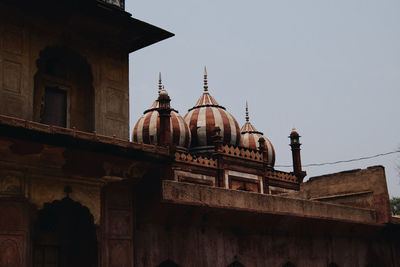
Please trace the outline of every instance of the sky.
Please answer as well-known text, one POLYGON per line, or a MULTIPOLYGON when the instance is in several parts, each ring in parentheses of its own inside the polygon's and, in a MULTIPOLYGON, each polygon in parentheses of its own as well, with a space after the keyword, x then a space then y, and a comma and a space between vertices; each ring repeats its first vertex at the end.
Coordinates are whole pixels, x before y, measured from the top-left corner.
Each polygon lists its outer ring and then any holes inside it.
MULTIPOLYGON (((302 137, 302 164, 329 162, 351 159, 400 150, 400 25, 400 1, 396 0, 301 0, 260 0, 246 1, 226 0, 180 1, 176 0, 162 1, 151 0, 141 1, 126 0, 126 9, 134 17, 174 33, 173 37, 130 54, 130 122, 131 130, 143 111, 150 106, 157 96, 158 73, 162 72, 163 82, 172 100, 170 104, 184 116, 202 94, 203 86, 203 68, 207 65, 210 94, 236 118, 241 127, 245 121, 245 101, 249 102, 250 122, 273 143, 276 153, 276 165, 290 165, 292 162, 288 136, 294 126, 302 137)), ((400 172, 396 166, 400 165, 400 153, 372 159, 342 164, 304 168, 308 174, 306 178, 330 173, 381 165, 385 166, 390 197, 400 197, 400 172)), ((291 168, 275 167, 290 172, 291 168)))

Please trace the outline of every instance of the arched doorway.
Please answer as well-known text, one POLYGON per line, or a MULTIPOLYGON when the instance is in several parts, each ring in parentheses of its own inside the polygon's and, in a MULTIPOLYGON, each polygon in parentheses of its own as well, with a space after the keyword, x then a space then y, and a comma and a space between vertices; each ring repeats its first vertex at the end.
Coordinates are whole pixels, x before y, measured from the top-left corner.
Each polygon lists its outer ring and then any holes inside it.
POLYGON ((169 259, 165 261, 158 265, 157 267, 180 267, 179 265, 172 261, 172 260, 169 259))
POLYGON ((91 68, 86 59, 76 52, 68 48, 54 46, 52 47, 47 47, 40 52, 39 58, 36 63, 38 70, 35 76, 34 101, 34 121, 56 126, 67 127, 90 132, 94 130, 94 98, 93 77, 91 68))
POLYGON ((95 226, 92 216, 87 208, 67 197, 61 200, 57 200, 51 203, 46 203, 44 209, 39 211, 37 220, 34 225, 33 238, 33 267, 97 267, 98 249, 95 226))
POLYGON ((238 261, 236 259, 235 261, 228 265, 228 267, 243 267, 245 266, 238 261))

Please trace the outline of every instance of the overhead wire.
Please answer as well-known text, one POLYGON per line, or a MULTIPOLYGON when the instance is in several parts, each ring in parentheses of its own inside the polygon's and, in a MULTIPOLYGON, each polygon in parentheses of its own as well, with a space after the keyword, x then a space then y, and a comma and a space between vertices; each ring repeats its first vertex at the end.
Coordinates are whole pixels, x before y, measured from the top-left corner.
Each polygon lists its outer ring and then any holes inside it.
MULTIPOLYGON (((342 160, 331 162, 318 163, 314 163, 302 165, 304 167, 315 167, 329 165, 334 165, 344 163, 353 162, 370 159, 379 157, 386 156, 391 154, 400 153, 400 150, 394 150, 396 151, 392 151, 384 153, 380 153, 372 156, 368 156, 362 157, 346 160, 342 160)), ((294 165, 275 165, 275 167, 280 167, 284 168, 288 167, 292 167, 294 165)))

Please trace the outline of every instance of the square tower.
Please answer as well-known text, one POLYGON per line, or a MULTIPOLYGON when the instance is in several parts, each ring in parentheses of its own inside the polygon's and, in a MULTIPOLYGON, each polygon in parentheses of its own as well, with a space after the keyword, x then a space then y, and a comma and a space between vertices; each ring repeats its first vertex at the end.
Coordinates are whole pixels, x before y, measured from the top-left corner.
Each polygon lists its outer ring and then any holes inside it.
POLYGON ((124 0, 60 0, 56 1, 44 0, 32 1, 22 0, 0 1, 0 114, 52 125, 80 130, 127 139, 129 135, 129 53, 137 50, 172 36, 169 32, 133 18, 130 14, 124 11, 124 0))

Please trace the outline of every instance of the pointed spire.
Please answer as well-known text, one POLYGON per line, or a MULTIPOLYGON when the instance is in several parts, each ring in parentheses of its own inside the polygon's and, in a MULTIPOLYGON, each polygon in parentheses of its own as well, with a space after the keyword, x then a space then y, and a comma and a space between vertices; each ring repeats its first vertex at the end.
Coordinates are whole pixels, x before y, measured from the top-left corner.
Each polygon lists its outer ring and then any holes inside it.
POLYGON ((204 92, 207 92, 208 91, 208 87, 207 74, 207 70, 205 65, 204 70, 204 92))
POLYGON ((160 93, 163 88, 161 74, 161 72, 159 72, 158 88, 158 94, 160 94, 160 93))
POLYGON ((246 100, 246 115, 245 119, 246 117, 246 122, 249 122, 249 116, 248 107, 248 103, 246 100))

